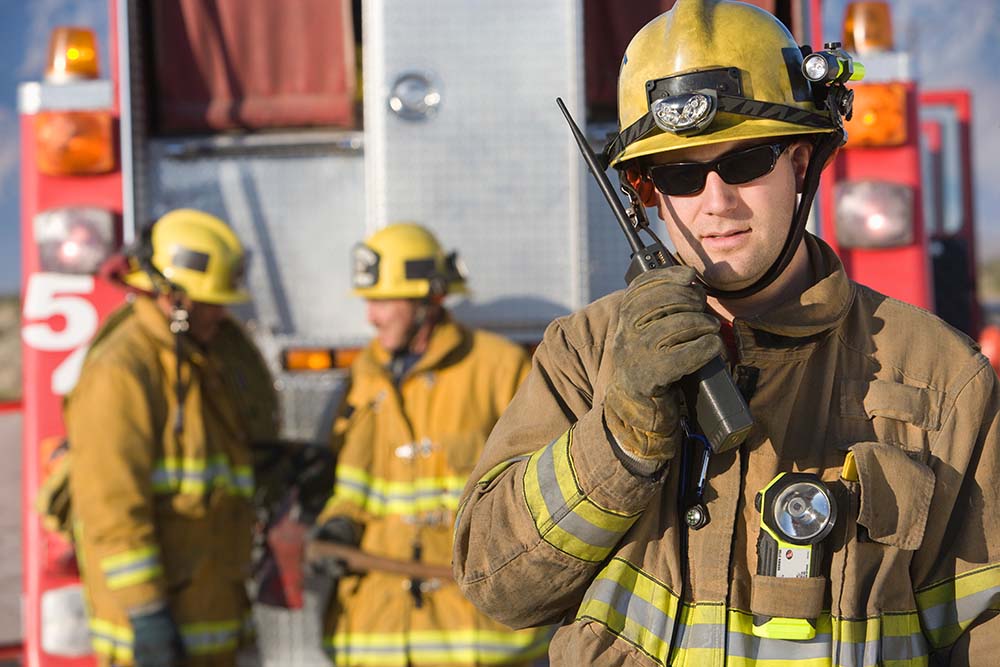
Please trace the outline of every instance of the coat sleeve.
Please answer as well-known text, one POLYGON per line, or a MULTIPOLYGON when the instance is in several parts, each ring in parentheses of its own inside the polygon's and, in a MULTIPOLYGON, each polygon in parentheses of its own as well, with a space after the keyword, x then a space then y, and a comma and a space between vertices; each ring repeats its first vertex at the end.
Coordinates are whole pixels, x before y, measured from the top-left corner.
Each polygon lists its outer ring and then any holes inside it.
POLYGON ((1000 605, 1000 440, 1000 390, 995 373, 983 357, 978 356, 963 385, 955 388, 955 399, 946 409, 940 431, 932 445, 930 462, 935 474, 935 486, 924 538, 911 564, 911 575, 915 585, 915 598, 924 634, 932 650, 953 665, 992 664, 1000 652, 1000 621, 996 618, 1000 605))
POLYGON ((559 321, 551 324, 534 356, 531 371, 492 433, 465 490, 456 525, 453 565, 456 578, 465 595, 487 614, 511 627, 519 628, 556 622, 577 606, 598 568, 643 510, 659 484, 654 480, 633 476, 621 465, 611 446, 603 421, 603 403, 594 404, 593 383, 600 363, 601 345, 572 341, 559 321))
POLYGON ((150 378, 144 375, 144 369, 111 363, 97 363, 86 368, 67 405, 66 424, 72 455, 70 476, 71 492, 78 538, 89 554, 88 563, 97 563, 107 587, 124 612, 157 607, 166 603, 166 588, 153 519, 153 474, 157 451, 157 434, 151 401, 150 378))
POLYGON ((375 415, 371 401, 362 396, 352 372, 351 384, 345 399, 340 408, 331 433, 331 447, 337 460, 335 481, 333 493, 316 521, 320 526, 335 517, 347 517, 360 527, 369 521, 368 500, 371 491, 373 456, 375 437, 375 415))
POLYGON ((525 351, 518 346, 514 346, 511 353, 507 355, 506 363, 499 365, 493 392, 495 414, 502 415, 509 405, 518 389, 524 382, 531 368, 531 360, 525 351))

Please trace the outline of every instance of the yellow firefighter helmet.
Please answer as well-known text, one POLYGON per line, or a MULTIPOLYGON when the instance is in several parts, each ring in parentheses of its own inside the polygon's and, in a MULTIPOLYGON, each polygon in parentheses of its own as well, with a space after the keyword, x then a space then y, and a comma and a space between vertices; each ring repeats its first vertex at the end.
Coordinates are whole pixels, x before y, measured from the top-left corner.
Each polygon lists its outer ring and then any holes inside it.
POLYGON ((415 223, 403 222, 390 225, 378 231, 352 249, 352 286, 355 294, 366 299, 420 299, 448 294, 465 292, 465 271, 455 252, 446 255, 438 241, 430 231, 415 223))
POLYGON ((611 166, 650 154, 730 141, 837 131, 840 122, 825 109, 818 109, 809 83, 801 72, 803 54, 790 33, 776 17, 753 5, 727 0, 678 0, 674 8, 645 25, 630 41, 621 66, 618 85, 619 133, 605 151, 611 166))
POLYGON ((148 253, 147 258, 136 257, 139 266, 124 277, 125 282, 134 287, 147 291, 182 290, 192 301, 213 304, 227 304, 245 302, 250 297, 242 286, 244 267, 244 250, 238 238, 222 220, 210 214, 191 209, 177 209, 161 217, 152 227, 148 247, 139 249, 138 254, 148 253), (153 267, 142 266, 146 258, 153 267))

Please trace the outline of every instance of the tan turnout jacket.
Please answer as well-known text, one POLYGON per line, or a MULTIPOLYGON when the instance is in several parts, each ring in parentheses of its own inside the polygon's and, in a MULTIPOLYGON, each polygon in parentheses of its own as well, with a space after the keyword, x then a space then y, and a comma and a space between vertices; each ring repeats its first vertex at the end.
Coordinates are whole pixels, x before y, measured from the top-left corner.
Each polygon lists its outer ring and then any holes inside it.
POLYGON ((182 376, 185 388, 183 432, 174 432, 177 405, 174 341, 165 316, 151 299, 141 297, 109 317, 88 355, 78 383, 67 401, 65 415, 70 445, 70 478, 78 556, 84 581, 94 649, 103 664, 131 665, 132 635, 127 613, 168 604, 195 665, 232 665, 233 655, 247 628, 249 606, 244 586, 249 570, 254 513, 251 502, 254 488, 250 441, 275 437, 276 401, 268 372, 254 346, 234 321, 226 320, 207 350, 186 343, 182 376))
MULTIPOLYGON (((452 549, 452 529, 460 496, 488 435, 529 369, 528 357, 520 347, 491 333, 470 330, 448 319, 434 328, 427 350, 397 386, 386 368, 390 356, 374 340, 354 362, 345 408, 334 429, 334 446, 340 449, 334 494, 319 521, 336 516, 348 516, 365 527, 360 549, 373 554, 410 562, 417 546, 421 563, 449 565, 452 549)), ((419 607, 411 591, 411 582, 399 575, 375 572, 344 578, 327 616, 326 645, 337 665, 424 666, 513 665, 544 654, 549 634, 544 630, 513 631, 477 611, 452 581, 423 581, 419 607)))
POLYGON ((566 619, 551 646, 552 665, 755 665, 760 666, 998 664, 1000 656, 1000 542, 1000 400, 995 373, 972 343, 931 315, 851 282, 828 245, 807 237, 815 284, 798 298, 752 320, 734 322, 739 352, 734 374, 749 397, 756 426, 741 448, 712 457, 705 496, 711 522, 699 531, 688 531, 687 580, 683 582, 677 500, 679 456, 668 466, 661 481, 630 475, 613 452, 602 419, 602 401, 610 378, 609 354, 621 292, 551 324, 535 356, 532 372, 495 429, 464 496, 456 531, 454 569, 464 591, 480 608, 505 623, 520 627, 566 619), (785 579, 757 576, 756 543, 760 522, 753 497, 781 471, 816 472, 834 491, 839 513, 819 578, 785 579), (753 636, 752 614, 817 619, 816 638, 798 641, 753 636), (841 477, 848 450, 857 460, 856 482, 841 477))

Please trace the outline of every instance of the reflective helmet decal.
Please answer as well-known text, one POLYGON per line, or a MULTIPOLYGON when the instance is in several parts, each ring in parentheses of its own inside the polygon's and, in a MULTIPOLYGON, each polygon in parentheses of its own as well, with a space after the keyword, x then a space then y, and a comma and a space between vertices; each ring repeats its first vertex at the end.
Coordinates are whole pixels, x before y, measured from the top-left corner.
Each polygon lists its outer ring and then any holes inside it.
POLYGON ((210 259, 210 255, 206 253, 200 252, 181 246, 174 246, 170 262, 171 266, 181 267, 202 272, 206 272, 210 259))
POLYGON ((360 288, 370 288, 377 283, 379 275, 379 257, 378 253, 363 243, 358 243, 352 249, 352 285, 355 289, 360 288))

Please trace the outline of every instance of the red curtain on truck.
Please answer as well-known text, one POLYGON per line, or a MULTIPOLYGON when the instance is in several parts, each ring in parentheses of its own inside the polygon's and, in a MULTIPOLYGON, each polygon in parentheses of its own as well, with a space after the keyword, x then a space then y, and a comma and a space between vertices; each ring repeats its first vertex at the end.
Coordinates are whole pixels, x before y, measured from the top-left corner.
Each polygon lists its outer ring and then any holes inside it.
POLYGON ((168 133, 321 126, 355 126, 356 59, 351 0, 172 0, 151 2, 149 6, 153 47, 152 60, 154 80, 150 96, 158 132, 168 133))

